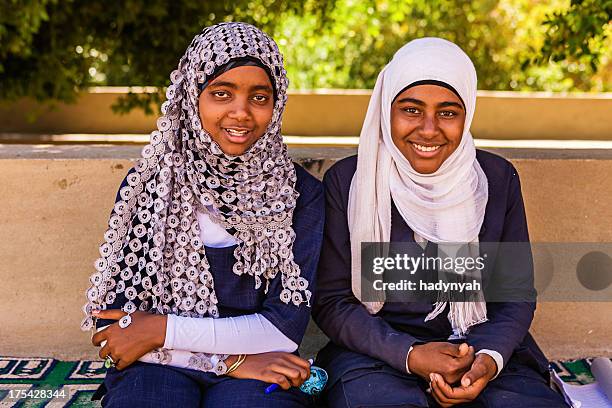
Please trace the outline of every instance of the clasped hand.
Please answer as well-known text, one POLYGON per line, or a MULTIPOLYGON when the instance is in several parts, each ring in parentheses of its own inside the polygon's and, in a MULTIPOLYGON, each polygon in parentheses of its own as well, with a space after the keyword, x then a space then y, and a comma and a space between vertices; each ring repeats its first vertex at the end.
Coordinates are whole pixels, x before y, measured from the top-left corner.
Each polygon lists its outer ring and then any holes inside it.
POLYGON ((458 404, 473 401, 482 391, 490 380, 494 377, 497 370, 496 364, 492 357, 484 353, 475 355, 474 348, 465 343, 459 345, 446 342, 433 342, 414 346, 409 355, 408 365, 411 372, 429 381, 431 385, 431 394, 441 406, 445 408, 458 404))

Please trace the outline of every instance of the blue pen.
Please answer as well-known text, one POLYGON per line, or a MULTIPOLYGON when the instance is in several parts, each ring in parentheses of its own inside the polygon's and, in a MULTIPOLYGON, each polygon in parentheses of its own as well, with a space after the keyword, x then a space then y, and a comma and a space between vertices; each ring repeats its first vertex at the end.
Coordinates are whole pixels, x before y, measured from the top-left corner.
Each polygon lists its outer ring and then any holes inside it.
POLYGON ((274 383, 275 384, 272 384, 265 389, 265 394, 269 394, 271 393, 280 387, 278 384, 274 383))

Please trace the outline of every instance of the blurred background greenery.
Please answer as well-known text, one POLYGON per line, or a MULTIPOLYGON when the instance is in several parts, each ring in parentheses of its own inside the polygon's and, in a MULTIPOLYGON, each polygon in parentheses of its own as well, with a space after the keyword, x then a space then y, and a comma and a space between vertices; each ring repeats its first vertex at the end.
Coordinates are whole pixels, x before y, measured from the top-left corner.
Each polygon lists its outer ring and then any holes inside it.
MULTIPOLYGON (((241 0, 228 1, 162 0, 91 1, 86 0, 0 0, 0 99, 11 100, 25 96, 48 101, 74 102, 79 91, 89 86, 152 86, 161 89, 169 83, 168 78, 193 36, 206 26, 221 21, 247 21, 267 31, 277 42, 283 53, 292 89, 335 88, 371 88, 379 71, 401 45, 414 38, 425 36, 439 36, 458 43, 474 61, 479 75, 479 89, 534 91, 578 91, 599 92, 612 90, 612 0, 309 0, 305 1, 241 0)), ((120 113, 138 107, 152 114, 163 95, 162 91, 155 93, 130 93, 114 107, 120 113)))

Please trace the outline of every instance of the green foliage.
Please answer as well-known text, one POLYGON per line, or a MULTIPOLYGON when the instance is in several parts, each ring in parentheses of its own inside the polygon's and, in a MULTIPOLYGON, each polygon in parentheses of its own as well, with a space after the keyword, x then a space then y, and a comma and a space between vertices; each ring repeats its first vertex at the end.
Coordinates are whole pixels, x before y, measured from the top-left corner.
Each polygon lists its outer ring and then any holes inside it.
POLYGON ((544 23, 548 28, 546 34, 548 39, 542 48, 541 60, 549 59, 557 62, 568 59, 587 60, 591 66, 592 70, 596 70, 600 57, 604 51, 601 46, 609 34, 605 28, 612 19, 612 0, 572 0, 571 5, 567 10, 553 13, 544 23))
POLYGON ((113 1, 71 0, 0 0, 0 100, 29 96, 42 100, 74 101, 80 89, 97 85, 126 86, 154 86, 160 91, 147 94, 133 93, 120 100, 115 109, 121 113, 137 107, 151 113, 159 104, 170 73, 194 35, 207 25, 222 21, 246 21, 259 26, 275 38, 284 54, 292 88, 371 88, 378 73, 397 49, 411 39, 424 36, 438 36, 456 42, 470 55, 478 71, 480 89, 503 90, 599 91, 612 90, 611 26, 612 0, 348 0, 273 1, 267 0, 200 1, 196 0, 135 0, 113 1))
MULTIPOLYGON (((411 39, 426 36, 437 36, 456 42, 470 55, 477 69, 480 89, 505 90, 589 91, 610 89, 610 81, 604 78, 611 68, 609 61, 610 43, 603 35, 591 40, 604 57, 599 67, 587 66, 576 59, 573 48, 561 57, 549 62, 547 58, 536 58, 557 39, 551 29, 556 23, 548 16, 585 13, 593 14, 594 5, 589 9, 567 10, 568 5, 566 0, 539 1, 535 0, 372 0, 362 1, 338 0, 323 31, 315 31, 316 18, 293 16, 283 18, 274 34, 285 54, 292 86, 298 88, 336 87, 343 88, 372 88, 379 71, 389 60, 397 49, 411 39)), ((605 27, 604 19, 601 15, 590 27, 598 26, 601 32, 605 27)))
POLYGON ((300 14, 305 13, 316 15, 322 21, 329 2, 323 0, 297 1, 251 0, 212 1, 182 0, 178 1, 156 0, 97 1, 85 0, 29 0, 0 0, 0 99, 12 99, 23 96, 30 96, 40 100, 73 101, 79 90, 92 85, 152 86, 161 88, 158 94, 130 94, 116 106, 117 111, 124 112, 138 106, 149 114, 162 97, 161 87, 168 85, 169 73, 174 69, 192 38, 206 26, 223 21, 243 21, 253 23, 265 30, 271 30, 282 13, 300 14))

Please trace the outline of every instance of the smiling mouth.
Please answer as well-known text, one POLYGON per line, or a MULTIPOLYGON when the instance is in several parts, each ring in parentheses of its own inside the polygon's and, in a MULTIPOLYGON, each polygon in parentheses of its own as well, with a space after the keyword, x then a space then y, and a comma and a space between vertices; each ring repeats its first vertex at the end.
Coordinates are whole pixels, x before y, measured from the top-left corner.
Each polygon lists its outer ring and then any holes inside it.
POLYGON ((224 128, 225 131, 232 136, 242 136, 246 135, 249 131, 248 129, 238 129, 228 128, 224 128))
POLYGON ((438 150, 441 146, 442 145, 438 145, 428 146, 422 145, 415 143, 411 143, 414 148, 418 151, 428 153, 434 152, 438 150))
POLYGON ((248 139, 250 134, 250 130, 248 129, 225 128, 223 128, 230 142, 239 143, 243 143, 248 139))

